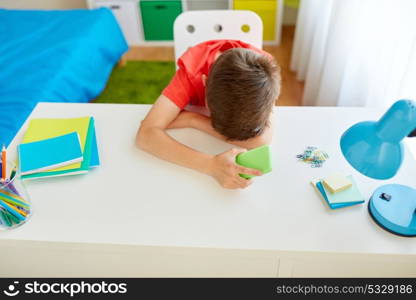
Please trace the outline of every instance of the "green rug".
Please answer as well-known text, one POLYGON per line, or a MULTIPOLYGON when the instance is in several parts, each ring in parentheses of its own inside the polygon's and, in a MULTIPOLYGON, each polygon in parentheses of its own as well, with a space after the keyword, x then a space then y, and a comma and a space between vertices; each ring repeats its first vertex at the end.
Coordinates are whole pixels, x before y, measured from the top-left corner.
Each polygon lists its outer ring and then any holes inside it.
POLYGON ((121 103, 144 104, 153 104, 162 91, 170 81, 175 72, 175 62, 145 61, 128 61, 124 67, 120 67, 116 66, 113 70, 108 82, 104 90, 94 102, 101 103, 121 103))

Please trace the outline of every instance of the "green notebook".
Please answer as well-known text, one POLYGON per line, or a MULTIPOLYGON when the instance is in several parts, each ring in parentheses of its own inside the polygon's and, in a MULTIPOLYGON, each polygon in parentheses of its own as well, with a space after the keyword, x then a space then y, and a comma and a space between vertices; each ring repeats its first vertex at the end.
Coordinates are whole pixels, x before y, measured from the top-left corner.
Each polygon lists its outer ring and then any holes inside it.
MULTIPOLYGON (((270 147, 267 145, 262 146, 243 153, 237 155, 236 159, 236 163, 245 167, 260 170, 264 174, 272 171, 272 167, 270 147)), ((248 179, 255 177, 252 175, 240 174, 241 177, 248 179)))
POLYGON ((93 136, 95 131, 94 124, 94 119, 90 117, 81 117, 83 118, 61 119, 34 119, 30 121, 28 129, 25 134, 23 141, 23 143, 37 141, 45 139, 75 131, 79 134, 81 147, 83 154, 83 160, 81 163, 77 163, 47 171, 21 176, 24 179, 31 179, 43 177, 48 177, 70 175, 83 174, 88 172, 90 164, 92 150, 93 136))

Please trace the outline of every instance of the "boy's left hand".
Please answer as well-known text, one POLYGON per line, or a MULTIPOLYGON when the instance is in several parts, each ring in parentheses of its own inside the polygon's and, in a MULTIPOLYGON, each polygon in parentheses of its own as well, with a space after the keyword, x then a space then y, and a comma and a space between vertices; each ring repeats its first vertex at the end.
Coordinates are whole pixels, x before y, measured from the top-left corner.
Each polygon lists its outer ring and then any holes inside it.
POLYGON ((207 173, 217 180, 220 185, 225 188, 230 189, 246 188, 252 183, 252 179, 248 180, 243 178, 238 174, 246 174, 256 176, 262 175, 261 171, 253 169, 247 168, 243 166, 236 164, 235 160, 237 155, 247 150, 234 148, 227 151, 219 154, 213 157, 210 162, 207 171, 207 173))

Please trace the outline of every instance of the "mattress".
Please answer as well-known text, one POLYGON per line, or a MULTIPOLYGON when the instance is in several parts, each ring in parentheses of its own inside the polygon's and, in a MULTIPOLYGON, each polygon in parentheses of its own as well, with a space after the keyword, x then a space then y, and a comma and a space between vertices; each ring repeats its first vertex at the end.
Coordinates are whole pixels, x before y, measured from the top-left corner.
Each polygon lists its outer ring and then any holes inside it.
POLYGON ((21 126, 38 102, 87 102, 98 96, 105 86, 114 65, 128 48, 123 35, 111 11, 105 8, 91 10, 62 10, 58 11, 14 10, 0 9, 0 144, 8 145, 21 126))

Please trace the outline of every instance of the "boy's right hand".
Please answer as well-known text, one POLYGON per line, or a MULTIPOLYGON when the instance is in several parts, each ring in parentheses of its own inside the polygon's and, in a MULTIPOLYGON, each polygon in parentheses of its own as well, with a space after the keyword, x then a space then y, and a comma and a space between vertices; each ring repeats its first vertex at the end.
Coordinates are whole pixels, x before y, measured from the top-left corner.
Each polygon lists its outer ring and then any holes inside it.
POLYGON ((248 180, 239 176, 240 173, 245 174, 258 176, 262 175, 261 171, 244 167, 240 165, 236 164, 235 160, 237 155, 248 150, 243 149, 238 149, 234 148, 230 150, 217 155, 212 158, 208 172, 208 173, 218 181, 221 186, 228 189, 232 189, 245 188, 249 186, 252 182, 252 180, 248 180))

